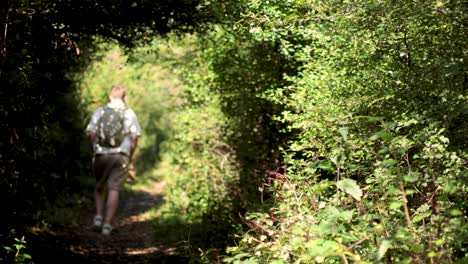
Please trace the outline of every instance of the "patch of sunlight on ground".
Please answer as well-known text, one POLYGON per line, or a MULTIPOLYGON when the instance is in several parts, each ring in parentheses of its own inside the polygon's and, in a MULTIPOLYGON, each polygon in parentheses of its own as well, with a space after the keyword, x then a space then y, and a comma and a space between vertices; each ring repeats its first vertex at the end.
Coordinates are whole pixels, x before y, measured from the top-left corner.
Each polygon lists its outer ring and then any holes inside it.
MULTIPOLYGON (((164 196, 164 189, 166 185, 163 169, 162 171, 160 168, 155 168, 149 171, 148 171, 142 175, 137 175, 137 181, 131 184, 126 184, 126 189, 132 192, 143 192, 148 194, 152 196, 164 196)), ((161 216, 160 210, 161 206, 155 206, 140 214, 130 218, 127 220, 133 222, 137 222, 150 221, 156 219, 161 216)), ((163 200, 160 201, 163 203, 163 200)))

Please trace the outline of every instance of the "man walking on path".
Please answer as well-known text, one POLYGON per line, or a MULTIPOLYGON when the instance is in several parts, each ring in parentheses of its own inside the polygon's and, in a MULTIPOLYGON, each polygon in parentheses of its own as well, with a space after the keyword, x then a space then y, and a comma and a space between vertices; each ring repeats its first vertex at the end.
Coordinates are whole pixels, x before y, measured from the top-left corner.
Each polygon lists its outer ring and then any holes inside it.
POLYGON ((133 157, 138 142, 138 138, 141 134, 141 129, 136 116, 133 110, 125 106, 126 97, 125 88, 121 86, 112 86, 109 97, 110 102, 94 111, 86 130, 94 151, 92 170, 96 179, 95 198, 96 214, 93 220, 94 227, 102 228, 102 234, 107 235, 111 234, 112 228, 111 221, 118 208, 119 191, 129 174, 129 170, 134 171, 134 161, 133 157), (107 192, 107 201, 105 209, 105 220, 103 217, 103 212, 106 195, 107 192))

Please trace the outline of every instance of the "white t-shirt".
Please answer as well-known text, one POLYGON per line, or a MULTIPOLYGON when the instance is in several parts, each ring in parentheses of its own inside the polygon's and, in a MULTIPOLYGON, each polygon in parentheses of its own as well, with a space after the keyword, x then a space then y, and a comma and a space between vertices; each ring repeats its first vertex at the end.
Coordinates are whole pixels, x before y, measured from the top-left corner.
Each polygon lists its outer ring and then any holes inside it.
MULTIPOLYGON (((124 103, 120 100, 111 100, 107 105, 108 107, 116 109, 121 108, 125 108, 124 119, 124 132, 126 136, 120 146, 116 148, 109 148, 100 146, 96 143, 94 146, 94 150, 96 154, 125 153, 123 154, 129 155, 131 151, 131 136, 136 137, 141 135, 141 128, 138 121, 136 115, 132 109, 126 108, 124 103)), ((93 113, 90 121, 87 126, 86 131, 88 132, 97 133, 97 125, 103 111, 103 107, 100 107, 93 112, 93 113)))

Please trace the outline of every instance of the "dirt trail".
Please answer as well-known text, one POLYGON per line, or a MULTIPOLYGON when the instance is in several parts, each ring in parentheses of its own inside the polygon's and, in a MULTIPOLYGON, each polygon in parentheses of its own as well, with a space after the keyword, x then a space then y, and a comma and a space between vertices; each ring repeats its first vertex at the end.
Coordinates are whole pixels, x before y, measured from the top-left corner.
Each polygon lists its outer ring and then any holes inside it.
POLYGON ((33 250, 32 254, 35 264, 48 263, 166 263, 186 263, 185 259, 177 255, 175 249, 164 246, 153 233, 154 228, 149 220, 142 214, 151 208, 158 206, 162 203, 162 191, 164 184, 160 182, 154 182, 151 186, 141 191, 124 191, 121 195, 119 209, 114 222, 114 229, 110 236, 104 236, 97 230, 92 227, 92 221, 94 209, 92 197, 87 198, 82 209, 82 218, 78 220, 78 224, 58 230, 51 231, 46 234, 42 233, 33 239, 33 250))

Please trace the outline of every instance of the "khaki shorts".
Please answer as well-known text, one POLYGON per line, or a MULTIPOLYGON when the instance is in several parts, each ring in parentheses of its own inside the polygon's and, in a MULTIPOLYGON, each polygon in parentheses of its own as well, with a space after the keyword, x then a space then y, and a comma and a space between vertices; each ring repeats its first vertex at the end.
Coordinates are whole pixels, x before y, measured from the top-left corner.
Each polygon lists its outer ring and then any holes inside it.
POLYGON ((118 153, 114 154, 108 154, 96 155, 94 160, 93 167, 93 171, 96 181, 96 187, 99 192, 107 188, 109 190, 120 190, 125 180, 128 175, 128 168, 129 158, 123 154, 118 153))

